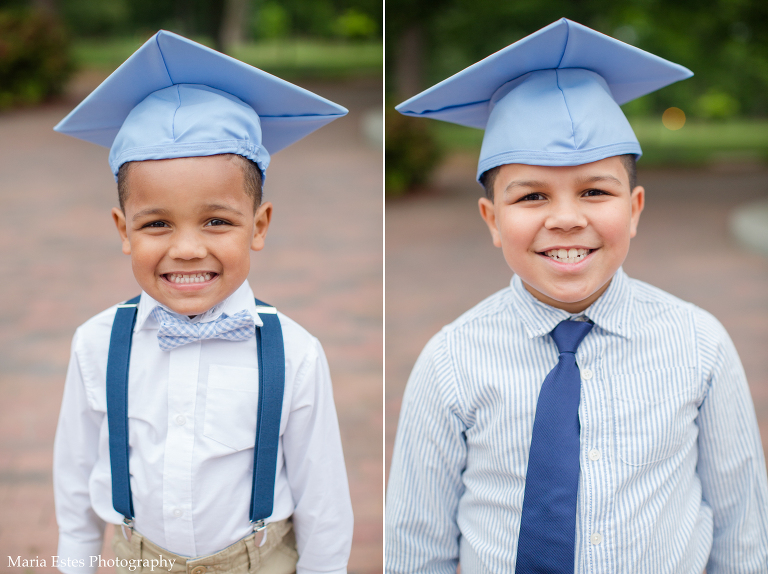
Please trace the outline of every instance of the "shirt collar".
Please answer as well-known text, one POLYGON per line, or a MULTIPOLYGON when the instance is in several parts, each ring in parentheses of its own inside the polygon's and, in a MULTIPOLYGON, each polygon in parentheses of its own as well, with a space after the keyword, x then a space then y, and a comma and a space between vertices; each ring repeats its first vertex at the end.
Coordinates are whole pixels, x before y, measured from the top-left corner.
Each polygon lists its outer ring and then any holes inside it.
MULTIPOLYGON (((233 294, 207 311, 191 319, 190 323, 208 322, 216 320, 223 314, 231 316, 245 309, 249 312, 254 321, 255 326, 262 327, 263 323, 256 311, 256 306, 251 288, 246 280, 233 294)), ((158 329, 159 325, 151 314, 154 309, 159 306, 174 314, 172 310, 156 301, 143 290, 137 310, 137 315, 135 331, 143 329, 158 329)))
POLYGON ((632 297, 631 284, 623 271, 620 267, 613 277, 608 288, 593 304, 582 313, 572 314, 541 302, 525 289, 521 279, 516 275, 511 279, 512 303, 515 311, 524 324, 528 337, 532 338, 548 334, 563 320, 576 318, 583 314, 601 329, 630 339, 632 297))

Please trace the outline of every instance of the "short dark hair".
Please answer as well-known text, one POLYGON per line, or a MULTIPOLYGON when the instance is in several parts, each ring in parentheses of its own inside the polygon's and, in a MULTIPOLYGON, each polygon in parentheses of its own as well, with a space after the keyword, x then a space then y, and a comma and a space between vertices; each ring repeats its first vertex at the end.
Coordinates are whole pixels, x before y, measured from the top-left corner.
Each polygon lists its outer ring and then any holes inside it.
MULTIPOLYGON (((228 156, 233 160, 239 164, 243 172, 245 192, 253 200, 254 206, 254 211, 261 205, 263 180, 262 173, 258 165, 251 160, 237 154, 221 154, 228 156)), ((135 162, 128 162, 121 165, 118 172, 117 185, 120 209, 124 212, 124 206, 128 197, 128 190, 127 179, 132 167, 135 162)))
POLYGON ((630 191, 631 193, 637 185, 637 170, 636 166, 637 156, 634 154, 623 154, 625 155, 618 156, 628 174, 630 191))
MULTIPOLYGON (((625 154, 618 156, 622 163, 628 175, 630 192, 637 186, 636 154, 625 154)), ((480 182, 484 189, 486 197, 492 202, 494 199, 494 183, 501 166, 497 166, 486 171, 480 176, 480 182)))

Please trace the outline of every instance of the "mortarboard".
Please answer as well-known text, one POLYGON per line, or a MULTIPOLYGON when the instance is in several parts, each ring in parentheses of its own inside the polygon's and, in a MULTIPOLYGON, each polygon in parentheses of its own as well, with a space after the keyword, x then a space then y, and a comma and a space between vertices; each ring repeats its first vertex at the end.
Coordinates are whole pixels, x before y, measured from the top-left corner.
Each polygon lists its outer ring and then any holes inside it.
POLYGON ((617 155, 630 154, 641 155, 641 148, 619 105, 693 75, 688 69, 564 18, 499 51, 398 105, 396 109, 404 115, 433 118, 485 130, 476 179, 495 166, 513 163, 548 166, 579 165, 617 155))
POLYGON ((269 163, 270 155, 297 141, 315 130, 347 113, 345 108, 306 90, 237 60, 170 32, 160 31, 144 44, 54 128, 59 132, 110 148, 109 162, 115 177, 123 162, 236 153, 254 161, 264 173, 269 163))

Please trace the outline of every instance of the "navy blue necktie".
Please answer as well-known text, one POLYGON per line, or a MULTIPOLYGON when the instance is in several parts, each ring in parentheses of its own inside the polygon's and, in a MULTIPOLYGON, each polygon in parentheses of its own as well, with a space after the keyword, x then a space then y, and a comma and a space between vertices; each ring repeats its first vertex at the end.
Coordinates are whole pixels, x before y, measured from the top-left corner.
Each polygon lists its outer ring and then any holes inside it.
POLYGON ((559 323, 551 333, 560 353, 558 362, 543 382, 538 399, 532 434, 517 551, 516 574, 574 574, 576 511, 579 473, 580 427, 578 416, 580 397, 580 373, 575 358, 576 349, 592 327, 592 323, 566 320, 559 323))

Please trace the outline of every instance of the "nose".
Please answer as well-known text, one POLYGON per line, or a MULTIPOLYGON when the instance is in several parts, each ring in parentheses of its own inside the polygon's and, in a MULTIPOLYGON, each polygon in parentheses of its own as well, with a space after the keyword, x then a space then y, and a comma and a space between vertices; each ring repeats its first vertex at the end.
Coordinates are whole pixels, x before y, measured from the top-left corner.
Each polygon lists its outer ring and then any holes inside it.
POLYGON ((168 256, 174 259, 184 260, 203 259, 207 254, 207 249, 202 237, 193 230, 178 229, 174 233, 171 239, 171 244, 168 251, 168 256))
POLYGON ((549 209, 545 222, 545 227, 550 230, 556 230, 567 231, 584 228, 588 223, 586 216, 583 212, 578 201, 567 199, 560 199, 551 203, 549 209))

